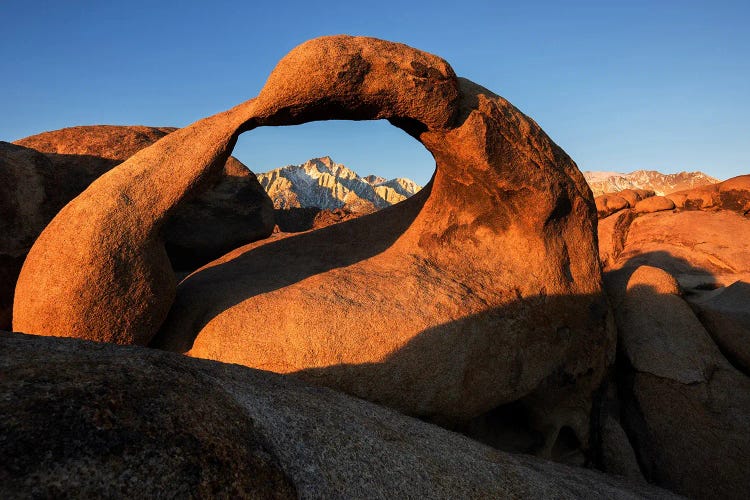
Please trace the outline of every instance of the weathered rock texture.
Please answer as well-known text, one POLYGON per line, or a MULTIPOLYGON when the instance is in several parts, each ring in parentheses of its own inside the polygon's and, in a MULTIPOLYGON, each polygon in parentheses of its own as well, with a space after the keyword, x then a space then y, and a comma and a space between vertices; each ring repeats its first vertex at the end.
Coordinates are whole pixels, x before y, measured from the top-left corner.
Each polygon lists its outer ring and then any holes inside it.
MULTIPOLYGON (((164 230, 167 252, 175 268, 179 270, 193 270, 238 246, 268 236, 273 228, 273 212, 270 200, 250 170, 231 156, 226 162, 222 171, 216 173, 196 198, 184 200, 174 215, 166 223, 164 230)), ((63 203, 56 207, 55 212, 80 193, 98 177, 176 129, 168 127, 120 126, 99 125, 72 127, 20 139, 16 144, 35 149, 46 154, 64 178, 57 190, 63 203)))
POLYGON ((548 438, 544 449, 551 450, 561 428, 568 427, 585 447, 588 441, 591 398, 612 359, 614 340, 603 295, 594 234, 596 221, 590 190, 572 160, 531 120, 502 98, 468 81, 457 78, 446 61, 406 46, 369 38, 340 36, 315 39, 296 48, 277 65, 257 98, 170 134, 100 178, 60 213, 35 243, 19 280, 13 327, 30 333, 74 336, 127 343, 148 341, 160 327, 175 296, 175 286, 160 237, 162 225, 185 197, 197 193, 203 180, 221 169, 239 133, 263 125, 288 125, 323 119, 387 119, 419 140, 433 153, 438 167, 432 183, 410 199, 371 215, 301 235, 280 236, 235 250, 186 278, 155 345, 193 355, 288 373, 421 416, 448 421, 468 419, 501 404, 523 398, 548 438))
POLYGON ((514 456, 486 447, 466 438, 384 408, 322 388, 312 388, 278 375, 141 348, 93 344, 88 342, 0 333, 0 437, 0 496, 7 498, 36 497, 131 497, 386 498, 670 498, 670 493, 585 469, 568 467, 525 456, 514 456))
POLYGON ((693 498, 745 498, 750 490, 750 477, 747 473, 747 465, 750 461, 750 435, 746 432, 750 421, 750 379, 732 367, 723 356, 690 308, 679 296, 679 287, 675 279, 663 270, 641 265, 629 278, 622 302, 616 308, 620 349, 622 353, 620 392, 623 402, 623 422, 647 480, 693 498))

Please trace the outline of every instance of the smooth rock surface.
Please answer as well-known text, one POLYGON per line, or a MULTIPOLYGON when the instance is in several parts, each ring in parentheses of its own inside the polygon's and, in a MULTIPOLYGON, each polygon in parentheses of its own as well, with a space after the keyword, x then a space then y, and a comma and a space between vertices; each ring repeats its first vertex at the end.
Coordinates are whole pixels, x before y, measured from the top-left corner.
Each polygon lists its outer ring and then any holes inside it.
POLYGON ((750 379, 732 367, 722 355, 688 305, 677 295, 678 287, 674 278, 661 269, 643 266, 634 271, 628 282, 624 300, 616 309, 620 345, 623 356, 619 379, 623 410, 623 425, 637 455, 642 470, 649 481, 693 498, 745 498, 750 488, 750 477, 747 473, 747 465, 750 461, 750 435, 746 432, 750 421, 750 379))
POLYGON ((738 281, 728 286, 717 290, 701 300, 692 301, 693 307, 697 310, 699 317, 714 340, 730 360, 746 374, 750 374, 750 282, 738 281))
POLYGON ((635 204, 634 208, 637 213, 649 213, 667 210, 671 210, 675 208, 674 202, 668 198, 663 196, 652 196, 639 201, 635 204))
POLYGON ((153 497, 174 496, 286 498, 671 498, 669 492, 589 470, 569 467, 529 457, 499 452, 462 436, 378 406, 325 389, 309 387, 279 375, 141 348, 98 344, 71 339, 42 338, 0 332, 0 414, 0 478, 0 495, 6 498, 33 497, 153 497))
POLYGON ((617 194, 606 194, 595 197, 595 200, 597 212, 599 218, 605 218, 614 213, 629 207, 630 206, 627 200, 617 194))

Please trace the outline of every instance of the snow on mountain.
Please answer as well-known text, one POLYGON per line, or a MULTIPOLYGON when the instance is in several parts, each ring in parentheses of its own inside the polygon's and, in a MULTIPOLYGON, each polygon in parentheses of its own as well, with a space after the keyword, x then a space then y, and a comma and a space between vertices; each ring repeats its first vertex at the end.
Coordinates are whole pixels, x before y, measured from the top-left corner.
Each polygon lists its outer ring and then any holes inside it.
POLYGON ((258 179, 273 201, 275 208, 282 209, 312 207, 331 210, 339 208, 346 208, 355 212, 371 212, 402 201, 420 190, 421 186, 406 178, 387 179, 374 175, 370 175, 363 178, 345 166, 334 162, 329 156, 311 159, 300 165, 290 165, 272 170, 268 172, 257 174, 258 179))
POLYGON ((657 171, 649 170, 638 170, 630 173, 587 171, 583 173, 595 196, 607 193, 617 192, 627 189, 651 189, 658 195, 663 195, 703 185, 720 182, 719 180, 701 172, 682 172, 670 174, 663 174, 657 171))

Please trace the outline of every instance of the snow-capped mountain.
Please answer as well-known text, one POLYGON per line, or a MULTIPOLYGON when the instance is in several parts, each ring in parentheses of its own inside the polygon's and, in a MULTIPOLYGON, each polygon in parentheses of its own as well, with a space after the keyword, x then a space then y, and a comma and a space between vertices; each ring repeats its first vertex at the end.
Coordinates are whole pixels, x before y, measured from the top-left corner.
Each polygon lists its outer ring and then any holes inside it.
POLYGON ((329 156, 309 160, 301 165, 290 165, 272 170, 268 172, 257 174, 258 180, 273 201, 275 208, 282 209, 312 207, 331 210, 339 208, 346 208, 355 212, 369 212, 380 209, 406 199, 422 188, 407 178, 397 178, 389 180, 373 175, 362 177, 342 164, 335 163, 329 156))
POLYGON ((658 195, 665 195, 670 193, 695 187, 719 182, 719 180, 701 172, 682 172, 671 174, 663 174, 657 171, 647 170, 638 170, 627 174, 615 172, 607 172, 587 171, 583 173, 595 196, 606 193, 617 192, 626 189, 651 189, 658 195))

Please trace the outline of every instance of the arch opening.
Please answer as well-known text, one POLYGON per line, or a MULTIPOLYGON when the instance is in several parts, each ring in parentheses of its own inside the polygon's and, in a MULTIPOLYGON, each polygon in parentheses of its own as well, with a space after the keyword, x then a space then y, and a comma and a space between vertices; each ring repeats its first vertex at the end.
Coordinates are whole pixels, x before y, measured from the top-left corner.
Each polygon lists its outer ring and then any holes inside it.
POLYGON ((374 212, 409 198, 429 182, 436 169, 434 157, 423 145, 402 131, 385 120, 326 120, 309 122, 294 126, 262 126, 240 135, 232 154, 253 171, 274 204, 276 224, 281 232, 297 232, 322 227, 374 212))

